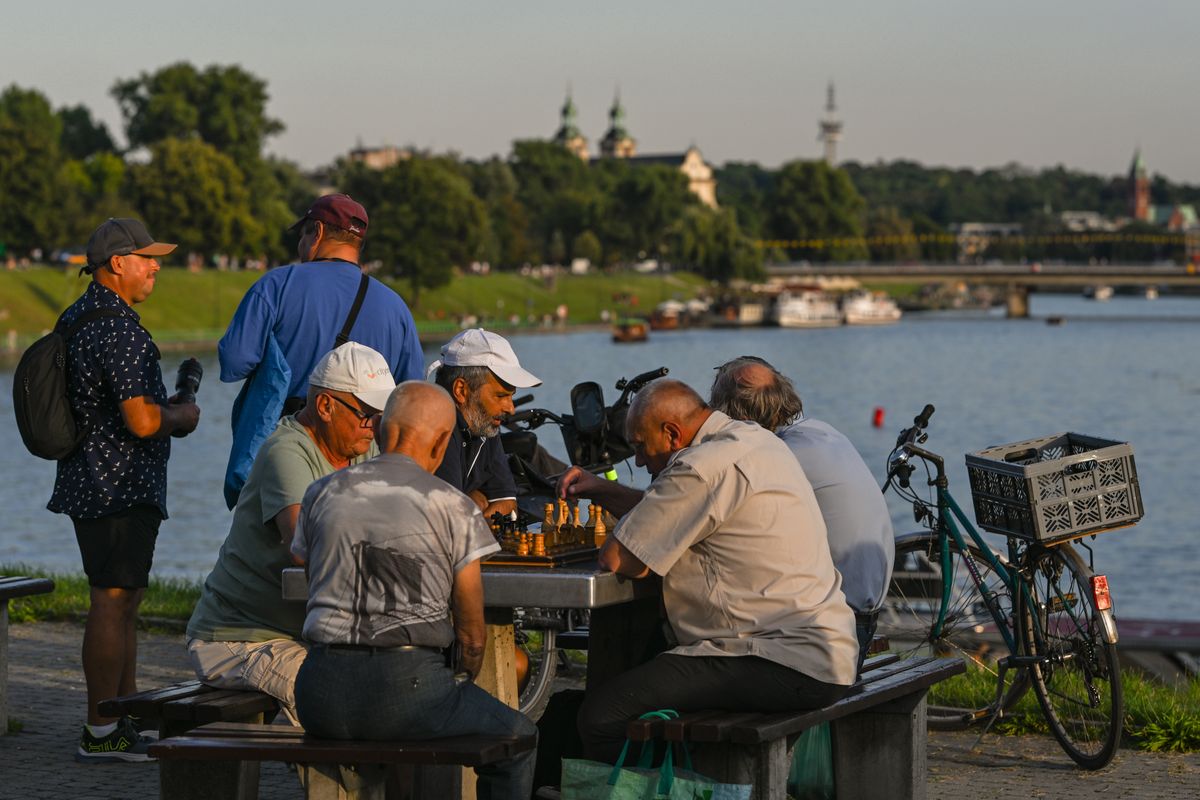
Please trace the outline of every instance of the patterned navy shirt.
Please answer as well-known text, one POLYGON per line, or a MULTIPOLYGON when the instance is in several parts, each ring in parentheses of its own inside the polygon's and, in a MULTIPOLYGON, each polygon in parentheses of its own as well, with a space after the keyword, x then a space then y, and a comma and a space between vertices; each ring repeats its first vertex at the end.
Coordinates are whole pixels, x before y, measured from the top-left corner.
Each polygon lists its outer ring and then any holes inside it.
POLYGON ((121 313, 118 317, 101 317, 86 324, 68 344, 68 396, 78 424, 89 430, 81 446, 72 455, 58 462, 55 487, 47 509, 77 518, 95 518, 127 509, 137 504, 153 505, 166 518, 166 471, 170 448, 169 438, 140 439, 125 426, 120 410, 120 402, 145 395, 162 405, 168 400, 159 364, 160 355, 148 332, 140 326, 139 315, 112 290, 93 281, 83 295, 62 316, 68 325, 84 312, 96 308, 111 308, 121 313))

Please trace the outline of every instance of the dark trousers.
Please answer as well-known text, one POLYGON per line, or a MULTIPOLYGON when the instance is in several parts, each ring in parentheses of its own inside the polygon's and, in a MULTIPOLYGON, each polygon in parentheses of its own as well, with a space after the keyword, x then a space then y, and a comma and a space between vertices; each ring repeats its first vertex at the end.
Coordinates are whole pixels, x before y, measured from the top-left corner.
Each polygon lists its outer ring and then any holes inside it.
POLYGON ((878 611, 865 613, 855 612, 856 626, 856 634, 859 645, 859 656, 856 674, 861 674, 861 669, 867 655, 868 650, 876 632, 878 617, 878 611))
POLYGON ((648 711, 669 708, 682 712, 708 709, 757 712, 794 711, 823 707, 845 696, 850 687, 825 683, 779 664, 753 656, 715 657, 664 654, 611 680, 595 690, 590 689, 579 714, 579 727, 586 757, 614 764, 626 739, 626 723, 648 711))
MULTIPOLYGON (((313 737, 374 740, 428 739, 471 734, 534 735, 538 729, 524 716, 472 683, 457 683, 440 652, 428 649, 370 651, 330 649, 316 644, 299 670, 295 686, 297 712, 302 725, 313 737)), ((504 761, 476 768, 478 797, 483 800, 527 800, 531 794, 535 752, 531 750, 504 761)))

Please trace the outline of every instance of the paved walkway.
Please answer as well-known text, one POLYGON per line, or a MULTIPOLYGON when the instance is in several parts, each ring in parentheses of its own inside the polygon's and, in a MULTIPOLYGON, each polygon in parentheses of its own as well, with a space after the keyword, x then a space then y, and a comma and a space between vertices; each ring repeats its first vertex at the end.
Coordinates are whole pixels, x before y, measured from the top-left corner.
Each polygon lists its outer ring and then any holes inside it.
MULTIPOLYGON (((0 738, 0 798, 115 800, 158 797, 157 768, 151 764, 81 765, 72 759, 82 721, 85 694, 78 652, 83 628, 69 623, 41 623, 10 626, 10 715, 24 722, 21 733, 0 738)), ((1051 738, 1043 737, 1007 737, 988 735, 980 752, 971 751, 976 735, 936 733, 929 738, 930 800, 962 800, 966 798, 1091 798, 1200 799, 1200 754, 1162 755, 1123 749, 1109 768, 1097 773, 1077 771, 1051 738)), ((139 681, 146 688, 191 678, 180 635, 144 634, 141 644, 139 681)), ((276 800, 298 800, 304 796, 294 776, 280 764, 263 764, 260 797, 276 800)))

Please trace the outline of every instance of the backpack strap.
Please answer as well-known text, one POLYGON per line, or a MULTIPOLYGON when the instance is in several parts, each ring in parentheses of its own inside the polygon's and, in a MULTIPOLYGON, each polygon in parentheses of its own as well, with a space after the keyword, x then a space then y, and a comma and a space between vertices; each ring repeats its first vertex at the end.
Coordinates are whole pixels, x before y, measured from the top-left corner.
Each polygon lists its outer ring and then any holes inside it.
POLYGON ((71 324, 64 329, 61 317, 57 324, 56 328, 65 341, 70 341, 73 336, 89 322, 106 317, 120 317, 124 316, 120 311, 110 308, 96 308, 84 312, 71 324))
POLYGON ((363 271, 355 299, 343 326, 336 338, 335 343, 335 347, 343 345, 350 341, 349 335, 359 313, 367 291, 369 283, 369 276, 363 271))

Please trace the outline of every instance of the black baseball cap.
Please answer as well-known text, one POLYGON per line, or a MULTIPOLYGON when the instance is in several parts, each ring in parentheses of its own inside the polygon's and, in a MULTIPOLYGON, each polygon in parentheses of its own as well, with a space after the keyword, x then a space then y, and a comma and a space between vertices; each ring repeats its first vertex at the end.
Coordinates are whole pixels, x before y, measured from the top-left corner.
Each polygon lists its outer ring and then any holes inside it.
POLYGON ((86 253, 87 265, 83 270, 90 273, 108 264, 112 256, 133 254, 152 257, 164 256, 176 250, 177 244, 156 242, 140 220, 129 218, 109 218, 92 233, 88 241, 86 253))

